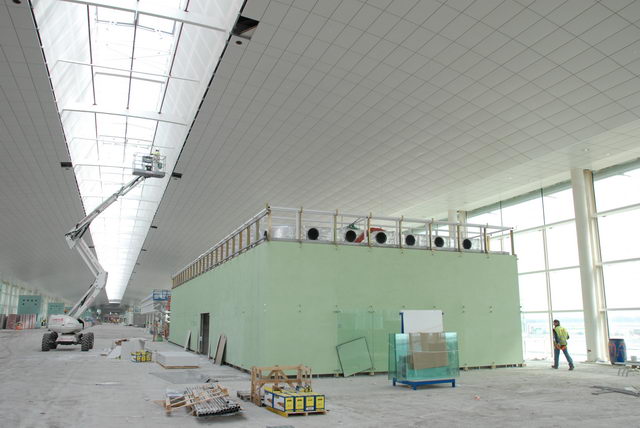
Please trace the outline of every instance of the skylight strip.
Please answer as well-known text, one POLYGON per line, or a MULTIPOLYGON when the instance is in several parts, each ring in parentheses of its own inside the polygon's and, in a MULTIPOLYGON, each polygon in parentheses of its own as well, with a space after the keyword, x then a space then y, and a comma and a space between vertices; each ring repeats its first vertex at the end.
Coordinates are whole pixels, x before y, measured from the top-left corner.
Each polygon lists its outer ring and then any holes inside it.
MULTIPOLYGON (((217 0, 220 4, 213 4, 211 0, 191 3, 190 7, 198 13, 179 11, 176 0, 161 0, 117 3, 133 5, 131 9, 116 7, 108 10, 100 7, 101 2, 72 2, 45 0, 33 0, 33 8, 48 62, 55 65, 49 71, 59 104, 61 119, 85 210, 89 211, 131 178, 130 170, 134 154, 141 152, 149 153, 156 147, 162 147, 168 170, 172 170, 212 74, 221 54, 242 2, 217 0), (207 30, 212 25, 188 24, 194 19, 202 19, 208 23, 223 23, 224 32, 207 30), (164 82, 150 82, 140 76, 162 75, 164 82), (195 49, 211 56, 193 58, 191 54, 195 49), (195 75, 197 79, 182 79, 171 76, 174 72, 178 76, 195 75), (227 12, 218 16, 209 16, 211 10, 227 12), (123 87, 117 79, 128 79, 123 87), (155 13, 160 10, 171 12, 164 15, 155 13), (104 69, 110 69, 115 73, 105 73, 104 69), (144 15, 143 10, 154 12, 144 15)), ((168 176, 162 179, 149 180, 107 209, 90 227, 98 258, 110 274, 106 289, 109 300, 117 302, 122 298, 152 220, 169 180, 168 176)))

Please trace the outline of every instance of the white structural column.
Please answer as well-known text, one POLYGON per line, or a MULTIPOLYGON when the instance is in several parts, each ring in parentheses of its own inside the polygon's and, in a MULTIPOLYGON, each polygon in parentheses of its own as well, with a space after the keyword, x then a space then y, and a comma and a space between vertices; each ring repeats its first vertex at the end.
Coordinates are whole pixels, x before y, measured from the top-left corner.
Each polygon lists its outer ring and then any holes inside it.
POLYGON ((597 278, 594 253, 596 237, 591 223, 596 210, 591 202, 593 190, 591 172, 575 168, 571 172, 571 179, 574 205, 582 291, 585 330, 587 350, 587 361, 606 360, 605 345, 605 333, 602 308, 597 278))
MULTIPOLYGON (((456 234, 456 226, 450 224, 449 229, 449 236, 451 240, 450 244, 451 246, 455 246, 457 249, 457 242, 458 238, 456 234)), ((458 214, 457 210, 448 209, 448 213, 447 220, 449 222, 457 222, 458 220, 458 214)))

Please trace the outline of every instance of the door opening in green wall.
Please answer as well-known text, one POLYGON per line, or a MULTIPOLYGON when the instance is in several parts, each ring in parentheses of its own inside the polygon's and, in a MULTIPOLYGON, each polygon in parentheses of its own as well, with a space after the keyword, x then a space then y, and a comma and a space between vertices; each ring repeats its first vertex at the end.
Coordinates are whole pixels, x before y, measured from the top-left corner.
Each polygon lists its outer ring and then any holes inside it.
POLYGON ((210 320, 209 313, 200 313, 200 328, 198 349, 198 353, 208 355, 209 353, 209 328, 210 320))

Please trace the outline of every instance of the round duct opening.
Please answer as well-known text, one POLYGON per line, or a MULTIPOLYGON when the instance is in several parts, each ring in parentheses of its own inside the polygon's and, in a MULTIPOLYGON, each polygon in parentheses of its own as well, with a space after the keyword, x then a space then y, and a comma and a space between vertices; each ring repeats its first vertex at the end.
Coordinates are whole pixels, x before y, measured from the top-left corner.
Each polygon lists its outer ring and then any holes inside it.
POLYGON ((387 234, 381 231, 375 234, 375 240, 377 244, 385 244, 387 241, 387 234))
POLYGON ((345 241, 351 243, 356 241, 357 235, 356 231, 352 230, 348 230, 345 234, 344 237, 345 241))
POLYGON ((438 236, 436 236, 434 240, 434 242, 435 246, 439 248, 444 247, 445 242, 443 238, 438 236))
POLYGON ((408 246, 414 246, 416 243, 416 239, 414 235, 407 235, 405 238, 405 244, 408 246))
POLYGON ((466 238, 465 237, 462 244, 464 249, 467 250, 471 249, 472 247, 472 242, 470 239, 466 238))
POLYGON ((307 230, 307 239, 310 240, 318 240, 319 236, 319 232, 317 228, 313 227, 307 230))

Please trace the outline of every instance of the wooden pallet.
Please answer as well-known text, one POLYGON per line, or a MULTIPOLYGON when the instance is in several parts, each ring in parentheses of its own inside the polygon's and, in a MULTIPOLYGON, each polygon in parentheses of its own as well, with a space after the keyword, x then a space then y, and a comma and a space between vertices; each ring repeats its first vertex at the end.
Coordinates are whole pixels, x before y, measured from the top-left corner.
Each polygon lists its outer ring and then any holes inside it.
POLYGON ((262 389, 265 384, 272 384, 275 388, 281 384, 285 384, 292 388, 307 386, 310 387, 311 383, 311 368, 302 365, 292 366, 277 366, 258 367, 254 366, 251 369, 251 401, 258 406, 262 406, 262 389), (295 372, 295 374, 290 375, 285 372, 295 372))
POLYGON ((249 391, 237 391, 237 397, 244 401, 250 401, 251 399, 251 392, 249 391))
POLYGON ((277 414, 284 417, 295 416, 306 416, 312 414, 326 414, 326 410, 309 411, 301 412, 286 412, 270 407, 266 407, 266 409, 277 414))
POLYGON ((171 366, 163 365, 162 363, 156 362, 164 368, 167 369, 192 369, 199 368, 199 366, 171 366))

